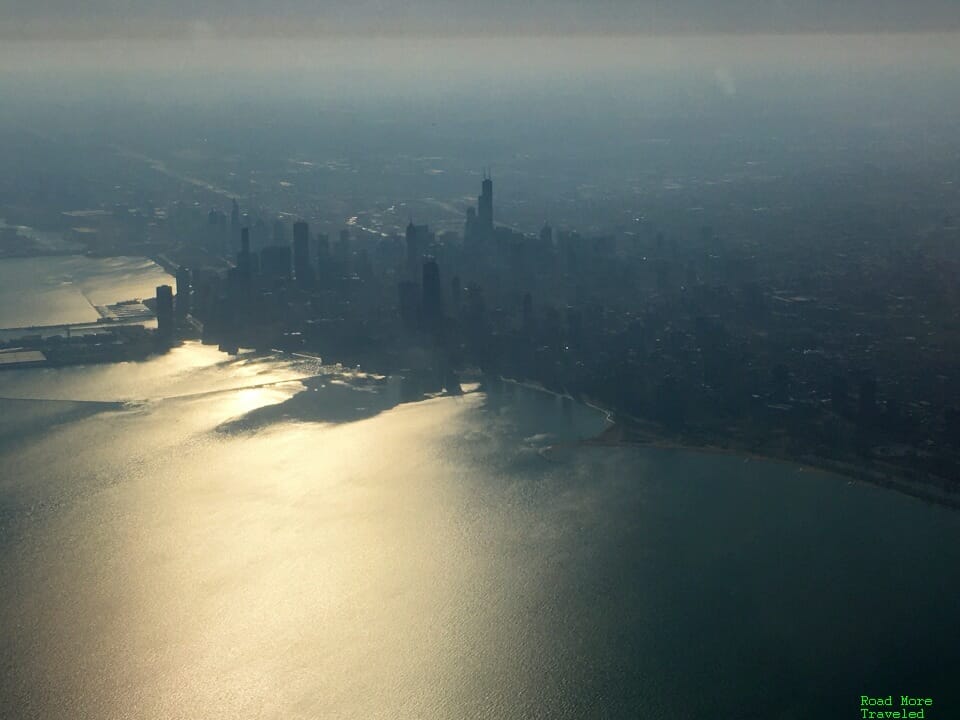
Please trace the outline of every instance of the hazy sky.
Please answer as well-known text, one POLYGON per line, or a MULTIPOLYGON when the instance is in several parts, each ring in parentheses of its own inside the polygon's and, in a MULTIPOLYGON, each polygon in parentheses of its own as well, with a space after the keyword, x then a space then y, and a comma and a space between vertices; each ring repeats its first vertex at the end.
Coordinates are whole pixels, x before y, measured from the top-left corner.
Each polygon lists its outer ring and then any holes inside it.
POLYGON ((846 32, 960 30, 960 2, 956 0, 373 0, 0 0, 0 36, 9 37, 145 33, 174 34, 194 23, 205 22, 220 30, 257 33, 390 32, 508 33, 625 32, 846 32))

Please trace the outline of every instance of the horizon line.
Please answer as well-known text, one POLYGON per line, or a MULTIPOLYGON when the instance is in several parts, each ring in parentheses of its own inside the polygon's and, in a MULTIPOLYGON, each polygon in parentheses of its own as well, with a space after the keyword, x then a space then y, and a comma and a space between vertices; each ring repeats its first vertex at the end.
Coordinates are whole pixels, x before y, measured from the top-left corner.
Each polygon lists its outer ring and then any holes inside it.
POLYGON ((482 27, 467 29, 452 27, 445 23, 434 24, 403 22, 388 26, 382 24, 370 25, 354 22, 329 22, 317 19, 245 17, 227 20, 121 19, 94 21, 55 19, 30 20, 0 25, 0 38, 7 42, 21 43, 120 40, 150 40, 165 41, 207 39, 315 39, 372 40, 411 39, 419 40, 564 39, 649 39, 744 38, 901 37, 951 36, 960 34, 960 21, 935 26, 910 28, 872 27, 848 28, 844 27, 748 28, 643 27, 634 29, 601 26, 581 29, 562 26, 544 27, 543 23, 516 23, 502 28, 482 27))

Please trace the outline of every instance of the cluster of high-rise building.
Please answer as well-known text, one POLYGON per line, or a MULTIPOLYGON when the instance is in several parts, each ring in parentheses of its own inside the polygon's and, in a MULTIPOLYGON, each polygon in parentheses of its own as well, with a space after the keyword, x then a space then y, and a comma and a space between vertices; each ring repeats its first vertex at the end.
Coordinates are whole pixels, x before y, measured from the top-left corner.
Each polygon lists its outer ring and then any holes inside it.
MULTIPOLYGON (((244 224, 238 201, 232 201, 229 217, 218 209, 211 210, 207 219, 210 232, 223 237, 224 248, 238 245, 234 264, 222 278, 206 273, 193 280, 195 314, 203 316, 212 334, 263 325, 263 317, 272 318, 271 325, 277 333, 289 331, 284 313, 266 312, 265 307, 306 303, 311 307, 304 315, 319 321, 317 307, 352 316, 351 310, 342 301, 348 299, 355 305, 364 305, 357 291, 380 297, 384 288, 393 283, 398 323, 408 332, 424 331, 436 337, 443 333, 445 306, 458 303, 463 291, 455 276, 448 287, 441 279, 441 262, 449 268, 466 260, 476 268, 486 267, 486 260, 479 254, 496 246, 497 234, 493 220, 493 181, 485 172, 476 208, 469 208, 463 238, 447 232, 440 238, 427 226, 409 222, 402 240, 382 239, 376 243, 355 241, 348 229, 342 230, 333 248, 324 232, 312 236, 308 223, 300 219, 292 225, 292 242, 286 242, 286 225, 275 219, 271 241, 266 241, 262 231, 266 224, 259 220, 244 224), (252 240, 259 226, 261 232, 258 244, 252 240)), ((189 307, 189 303, 178 303, 177 318, 181 317, 179 308, 189 307)), ((192 285, 189 277, 183 278, 184 288, 192 285)))
MULTIPOLYGON (((871 348, 852 345, 842 329, 857 323, 856 299, 819 303, 813 297, 777 290, 775 276, 743 247, 727 245, 711 227, 682 243, 658 230, 646 236, 585 236, 546 224, 534 235, 494 224, 493 181, 485 173, 476 206, 467 209, 463 234, 436 232, 411 220, 400 238, 341 230, 335 244, 301 220, 294 223, 288 240, 283 223, 275 223, 271 241, 262 221, 244 224, 237 203, 231 207, 230 226, 237 231, 239 250, 227 273, 197 270, 177 281, 192 294, 184 304, 158 292, 161 335, 183 318, 184 308, 202 320, 206 339, 231 347, 307 349, 329 358, 383 372, 414 370, 435 378, 431 387, 456 389, 454 370, 471 366, 487 373, 530 378, 563 392, 589 395, 618 410, 653 421, 674 432, 729 436, 731 427, 767 451, 783 437, 803 438, 827 452, 884 445, 896 438, 912 444, 913 416, 935 437, 960 437, 960 396, 952 390, 914 404, 904 400, 908 383, 921 388, 925 378, 910 375, 907 364, 889 364, 871 348), (257 250, 250 239, 258 226, 262 235, 257 250)), ((843 297, 844 285, 824 284, 836 299, 843 297)), ((226 217, 216 213, 211 230, 220 233, 226 217)))

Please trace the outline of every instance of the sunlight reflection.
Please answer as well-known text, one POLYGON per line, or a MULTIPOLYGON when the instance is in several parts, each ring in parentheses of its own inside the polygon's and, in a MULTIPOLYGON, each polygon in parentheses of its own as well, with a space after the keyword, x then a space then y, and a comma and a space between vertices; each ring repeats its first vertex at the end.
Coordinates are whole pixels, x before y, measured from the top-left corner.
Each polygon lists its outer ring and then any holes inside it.
POLYGON ((267 387, 258 387, 242 389, 228 394, 220 407, 224 410, 223 420, 239 417, 259 408, 280 403, 305 389, 305 386, 300 382, 294 381, 280 385, 275 385, 267 387))

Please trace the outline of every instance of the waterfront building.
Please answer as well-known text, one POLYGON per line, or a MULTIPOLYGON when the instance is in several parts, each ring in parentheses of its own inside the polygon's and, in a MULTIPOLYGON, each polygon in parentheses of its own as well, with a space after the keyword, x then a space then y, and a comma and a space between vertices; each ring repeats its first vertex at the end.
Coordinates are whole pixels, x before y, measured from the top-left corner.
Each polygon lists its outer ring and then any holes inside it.
POLYGON ((169 344, 172 343, 174 336, 174 323, 173 290, 171 286, 167 285, 156 286, 156 310, 158 325, 158 335, 162 342, 169 344))

